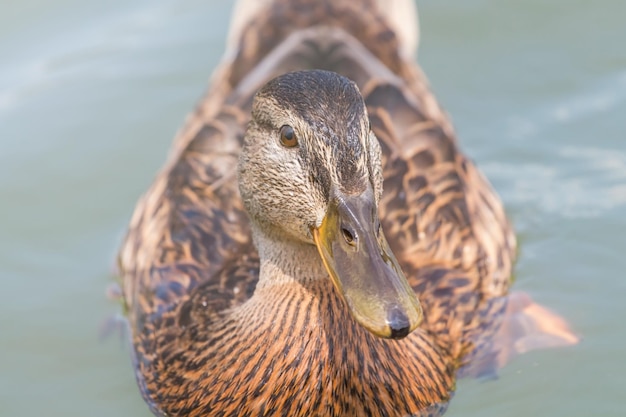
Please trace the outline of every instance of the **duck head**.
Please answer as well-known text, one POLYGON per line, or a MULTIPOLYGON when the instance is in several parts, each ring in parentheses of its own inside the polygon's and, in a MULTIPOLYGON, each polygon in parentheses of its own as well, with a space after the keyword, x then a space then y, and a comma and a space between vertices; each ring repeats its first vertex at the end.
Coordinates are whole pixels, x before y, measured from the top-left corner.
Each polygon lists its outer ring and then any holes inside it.
POLYGON ((355 320, 372 333, 383 338, 402 338, 415 329, 422 320, 422 310, 383 234, 378 213, 378 203, 382 193, 381 151, 378 141, 371 131, 364 101, 355 83, 333 72, 316 70, 287 73, 269 81, 255 96, 252 108, 252 118, 246 133, 238 168, 240 194, 255 227, 265 230, 279 230, 281 236, 316 245, 323 262, 336 289, 345 301, 355 320))

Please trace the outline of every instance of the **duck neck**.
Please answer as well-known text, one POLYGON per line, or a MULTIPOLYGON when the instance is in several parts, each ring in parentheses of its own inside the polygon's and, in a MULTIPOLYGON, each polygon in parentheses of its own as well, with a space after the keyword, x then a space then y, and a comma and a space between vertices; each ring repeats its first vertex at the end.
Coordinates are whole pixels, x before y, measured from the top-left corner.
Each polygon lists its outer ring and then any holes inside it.
POLYGON ((315 245, 295 239, 287 234, 278 232, 268 233, 260 228, 253 226, 253 232, 254 240, 258 250, 260 259, 260 273, 257 289, 261 289, 275 285, 292 284, 306 285, 321 280, 329 280, 328 273, 324 267, 322 260, 315 245))

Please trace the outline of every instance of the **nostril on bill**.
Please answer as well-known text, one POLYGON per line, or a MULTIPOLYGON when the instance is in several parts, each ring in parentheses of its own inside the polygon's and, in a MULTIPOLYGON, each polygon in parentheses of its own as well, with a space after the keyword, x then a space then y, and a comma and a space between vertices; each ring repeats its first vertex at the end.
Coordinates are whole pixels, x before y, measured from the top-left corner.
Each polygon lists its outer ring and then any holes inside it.
POLYGON ((345 240, 349 245, 353 245, 355 244, 355 240, 356 238, 355 233, 351 232, 348 228, 343 227, 341 230, 343 236, 345 240))

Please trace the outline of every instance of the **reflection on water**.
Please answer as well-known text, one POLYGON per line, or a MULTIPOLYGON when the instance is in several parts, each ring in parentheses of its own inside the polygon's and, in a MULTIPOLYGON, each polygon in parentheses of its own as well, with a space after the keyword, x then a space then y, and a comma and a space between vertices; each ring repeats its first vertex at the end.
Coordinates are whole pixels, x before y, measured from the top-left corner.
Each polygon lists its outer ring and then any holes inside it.
MULTIPOLYGON (((0 275, 3 279, 1 329, 0 414, 9 416, 150 415, 135 386, 127 347, 114 338, 99 344, 97 334, 100 323, 119 309, 103 296, 111 275, 115 252, 136 200, 163 162, 174 133, 201 94, 224 48, 230 1, 174 0, 100 3, 59 0, 52 2, 11 0, 0 6, 0 215, 0 275)), ((626 58, 618 41, 626 37, 623 21, 626 3, 615 0, 596 2, 486 0, 441 2, 421 0, 422 40, 419 56, 437 94, 455 120, 462 145, 488 175, 500 193, 517 228, 522 245, 515 286, 568 317, 585 341, 571 350, 535 352, 521 357, 502 370, 497 381, 462 380, 447 416, 622 416, 626 405, 620 390, 626 385, 623 352, 626 336, 621 319, 626 313, 619 295, 626 293, 621 250, 625 245, 623 228, 626 211, 626 144, 624 140, 626 103, 626 58)))

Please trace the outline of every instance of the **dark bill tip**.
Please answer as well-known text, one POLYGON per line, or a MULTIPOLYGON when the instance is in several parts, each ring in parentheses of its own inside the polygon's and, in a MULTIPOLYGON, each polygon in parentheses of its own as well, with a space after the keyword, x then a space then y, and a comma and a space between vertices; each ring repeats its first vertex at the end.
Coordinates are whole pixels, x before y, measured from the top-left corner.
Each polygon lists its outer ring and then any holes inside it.
POLYGON ((410 332, 411 323, 407 315, 401 310, 396 308, 390 311, 388 315, 387 322, 391 330, 390 337, 394 339, 400 339, 406 337, 410 332))

